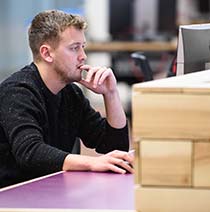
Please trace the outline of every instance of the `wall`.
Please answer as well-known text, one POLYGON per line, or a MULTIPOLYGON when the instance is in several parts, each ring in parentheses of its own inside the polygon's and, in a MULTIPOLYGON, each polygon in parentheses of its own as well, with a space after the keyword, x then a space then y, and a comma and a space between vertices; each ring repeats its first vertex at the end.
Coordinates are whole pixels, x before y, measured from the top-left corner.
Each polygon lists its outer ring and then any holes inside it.
POLYGON ((76 0, 72 1, 60 0, 46 0, 42 1, 26 0, 8 0, 6 1, 0 1, 0 81, 1 81, 12 72, 16 71, 24 65, 31 61, 31 55, 28 47, 27 34, 27 30, 28 26, 34 15, 43 10, 48 9, 76 9, 83 12, 84 0, 76 0))

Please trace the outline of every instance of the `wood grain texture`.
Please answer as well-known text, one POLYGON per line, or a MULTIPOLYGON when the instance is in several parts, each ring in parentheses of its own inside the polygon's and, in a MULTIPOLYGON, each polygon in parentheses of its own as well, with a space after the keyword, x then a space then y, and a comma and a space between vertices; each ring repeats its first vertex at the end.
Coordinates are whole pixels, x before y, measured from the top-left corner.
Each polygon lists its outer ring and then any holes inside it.
POLYGON ((179 211, 190 212, 209 212, 210 208, 210 125, 210 70, 195 73, 137 84, 133 85, 132 92, 132 139, 140 141, 138 160, 136 166, 141 176, 137 179, 141 182, 136 183, 135 194, 135 199, 136 211, 147 212, 175 212, 179 211))
POLYGON ((210 119, 208 118, 210 115, 210 79, 209 81, 210 70, 189 74, 157 80, 142 83, 134 84, 132 88, 132 101, 133 135, 133 139, 144 138, 158 138, 165 139, 163 138, 186 139, 210 139, 210 119))
POLYGON ((136 184, 140 184, 140 178, 141 174, 140 169, 141 171, 140 165, 141 167, 140 158, 141 158, 140 153, 140 142, 136 142, 138 141, 134 142, 133 141, 135 151, 134 156, 134 171, 135 169, 134 177, 134 183, 136 184))
POLYGON ((210 138, 210 95, 185 94, 179 93, 172 93, 155 94, 136 92, 133 98, 133 136, 135 139, 140 138, 159 138, 182 139, 206 139, 210 138))
POLYGON ((183 187, 191 186, 192 164, 192 142, 172 142, 150 141, 141 141, 140 152, 141 158, 140 162, 141 170, 141 185, 166 186, 185 186, 183 187))
POLYGON ((178 189, 170 188, 153 188, 143 187, 137 186, 135 189, 135 206, 137 211, 146 212, 209 212, 210 206, 210 190, 204 189, 176 188, 178 189))
POLYGON ((195 142, 194 145, 194 155, 193 160, 194 165, 193 184, 194 187, 203 187, 210 188, 210 142, 195 142))

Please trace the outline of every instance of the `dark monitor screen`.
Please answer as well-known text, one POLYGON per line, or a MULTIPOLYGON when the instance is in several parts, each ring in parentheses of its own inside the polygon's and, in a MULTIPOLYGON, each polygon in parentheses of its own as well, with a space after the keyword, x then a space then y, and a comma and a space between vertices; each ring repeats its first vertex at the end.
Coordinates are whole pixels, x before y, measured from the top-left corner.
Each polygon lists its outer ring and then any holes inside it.
POLYGON ((205 13, 209 13, 210 11, 210 1, 208 0, 197 0, 198 11, 202 14, 205 13))
POLYGON ((178 75, 195 72, 210 69, 210 24, 195 24, 193 25, 186 25, 180 26, 179 31, 178 41, 177 58, 177 75, 178 75))

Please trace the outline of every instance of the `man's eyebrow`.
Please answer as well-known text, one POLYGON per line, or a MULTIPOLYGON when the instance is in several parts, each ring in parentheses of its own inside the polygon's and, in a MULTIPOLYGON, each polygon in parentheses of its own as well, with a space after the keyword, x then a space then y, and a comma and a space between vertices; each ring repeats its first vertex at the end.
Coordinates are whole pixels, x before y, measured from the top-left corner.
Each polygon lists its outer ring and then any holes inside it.
POLYGON ((77 45, 85 45, 87 43, 85 42, 73 42, 75 43, 71 43, 70 46, 77 45))

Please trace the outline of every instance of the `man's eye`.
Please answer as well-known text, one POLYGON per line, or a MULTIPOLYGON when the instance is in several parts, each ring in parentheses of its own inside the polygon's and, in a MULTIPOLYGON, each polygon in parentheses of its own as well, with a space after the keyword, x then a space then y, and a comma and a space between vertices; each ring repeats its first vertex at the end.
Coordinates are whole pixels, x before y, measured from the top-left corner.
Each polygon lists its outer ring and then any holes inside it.
POLYGON ((70 50, 74 51, 78 51, 80 47, 78 46, 74 46, 76 47, 71 47, 70 50))

